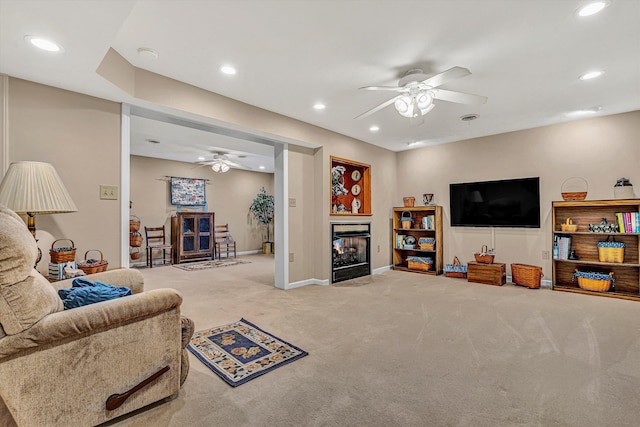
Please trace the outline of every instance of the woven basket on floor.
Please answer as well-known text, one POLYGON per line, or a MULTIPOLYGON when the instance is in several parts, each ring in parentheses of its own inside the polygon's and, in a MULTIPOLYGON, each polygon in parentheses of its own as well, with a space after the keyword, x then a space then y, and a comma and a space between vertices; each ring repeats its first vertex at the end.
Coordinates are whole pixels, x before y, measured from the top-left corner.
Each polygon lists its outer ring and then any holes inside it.
POLYGON ((540 288, 541 283, 541 279, 543 276, 542 267, 524 264, 514 263, 511 264, 512 278, 512 282, 518 285, 525 286, 532 289, 540 288))

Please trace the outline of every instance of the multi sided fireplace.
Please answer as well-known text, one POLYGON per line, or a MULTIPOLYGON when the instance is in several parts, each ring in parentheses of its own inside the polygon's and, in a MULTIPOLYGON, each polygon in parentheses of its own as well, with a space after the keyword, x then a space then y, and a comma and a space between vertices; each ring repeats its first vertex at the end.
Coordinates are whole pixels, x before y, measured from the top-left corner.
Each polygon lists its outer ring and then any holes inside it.
POLYGON ((370 253, 370 223, 331 223, 332 252, 332 283, 334 283, 371 274, 370 253))

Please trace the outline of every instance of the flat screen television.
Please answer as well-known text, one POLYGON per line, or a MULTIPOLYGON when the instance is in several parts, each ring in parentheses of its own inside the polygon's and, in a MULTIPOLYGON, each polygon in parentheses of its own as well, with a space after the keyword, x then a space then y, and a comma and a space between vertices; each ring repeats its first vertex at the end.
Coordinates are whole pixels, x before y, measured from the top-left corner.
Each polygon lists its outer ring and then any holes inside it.
POLYGON ((451 226, 468 227, 502 227, 525 228, 540 228, 540 204, 539 177, 504 180, 450 184, 450 210, 451 226))

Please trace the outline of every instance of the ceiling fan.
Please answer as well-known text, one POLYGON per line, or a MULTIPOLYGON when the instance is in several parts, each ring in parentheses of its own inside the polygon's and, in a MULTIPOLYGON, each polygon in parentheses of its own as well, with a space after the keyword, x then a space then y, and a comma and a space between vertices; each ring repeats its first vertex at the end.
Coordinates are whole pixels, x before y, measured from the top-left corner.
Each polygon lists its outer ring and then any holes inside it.
MULTIPOLYGON (((220 152, 212 152, 212 160, 199 161, 200 166, 210 166, 213 171, 219 173, 224 173, 230 170, 231 167, 243 169, 247 169, 251 170, 252 168, 235 162, 229 159, 229 157, 232 154, 220 152)), ((239 157, 244 157, 242 156, 236 156, 239 157)))
POLYGON ((359 89, 399 92, 399 94, 392 98, 354 118, 361 119, 369 116, 392 104, 393 104, 400 115, 412 119, 412 123, 422 124, 422 117, 434 108, 434 100, 439 100, 463 104, 478 105, 486 103, 488 97, 438 88, 438 87, 452 80, 464 77, 472 73, 466 68, 455 66, 443 72, 431 76, 425 75, 422 69, 411 69, 399 81, 398 86, 367 86, 359 89))

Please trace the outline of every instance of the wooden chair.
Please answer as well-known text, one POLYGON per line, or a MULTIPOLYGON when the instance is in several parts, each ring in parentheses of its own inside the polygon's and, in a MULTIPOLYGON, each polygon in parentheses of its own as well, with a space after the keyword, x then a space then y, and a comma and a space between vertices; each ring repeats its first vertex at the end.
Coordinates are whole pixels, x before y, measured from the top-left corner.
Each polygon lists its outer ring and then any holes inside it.
POLYGON ((227 259, 231 250, 235 259, 236 257, 236 243, 233 239, 232 235, 230 234, 228 224, 222 225, 216 225, 214 229, 215 247, 218 259, 221 259, 221 250, 224 245, 226 252, 227 259))
POLYGON ((146 249, 146 260, 149 268, 153 268, 153 250, 162 250, 162 265, 166 265, 166 251, 169 250, 169 263, 173 264, 173 247, 171 243, 166 243, 165 229, 164 225, 161 227, 145 227, 146 249))

